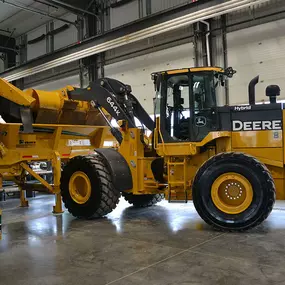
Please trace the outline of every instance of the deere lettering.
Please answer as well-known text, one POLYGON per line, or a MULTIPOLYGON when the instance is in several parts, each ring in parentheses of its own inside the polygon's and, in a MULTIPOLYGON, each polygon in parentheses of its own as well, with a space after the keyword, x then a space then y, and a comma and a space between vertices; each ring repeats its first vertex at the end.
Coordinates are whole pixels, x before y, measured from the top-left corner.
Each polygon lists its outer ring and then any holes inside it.
POLYGON ((248 131, 267 130, 280 130, 282 129, 282 125, 281 120, 265 121, 247 121, 243 122, 238 120, 234 120, 232 123, 232 130, 235 131, 248 131))

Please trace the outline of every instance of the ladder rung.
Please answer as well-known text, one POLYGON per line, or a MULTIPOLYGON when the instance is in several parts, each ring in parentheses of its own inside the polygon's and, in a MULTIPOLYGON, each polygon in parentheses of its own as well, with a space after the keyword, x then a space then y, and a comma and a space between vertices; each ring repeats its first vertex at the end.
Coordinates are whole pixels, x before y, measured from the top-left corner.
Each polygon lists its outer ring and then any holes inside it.
POLYGON ((172 181, 174 182, 170 181, 169 180, 169 184, 187 184, 183 181, 172 181))

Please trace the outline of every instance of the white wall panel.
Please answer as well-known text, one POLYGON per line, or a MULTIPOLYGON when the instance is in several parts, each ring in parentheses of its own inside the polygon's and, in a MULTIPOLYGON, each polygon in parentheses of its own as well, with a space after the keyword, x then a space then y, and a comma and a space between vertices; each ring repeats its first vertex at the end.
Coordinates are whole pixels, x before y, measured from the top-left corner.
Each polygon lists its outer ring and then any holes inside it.
POLYGON ((186 44, 141 56, 105 66, 105 76, 114 78, 132 86, 133 93, 139 100, 148 113, 153 114, 153 100, 155 93, 153 83, 151 79, 151 73, 157 71, 194 66, 194 62, 193 60, 194 54, 193 43, 186 44))
POLYGON ((257 86, 256 91, 256 97, 257 101, 268 100, 265 96, 265 90, 268 85, 272 84, 276 84, 280 86, 282 91, 280 98, 285 99, 285 75, 284 71, 285 61, 285 36, 284 32, 285 28, 285 19, 237 31, 228 34, 228 49, 229 65, 234 67, 237 71, 237 74, 230 81, 230 104, 244 103, 248 103, 248 84, 251 79, 257 75, 260 75, 260 82, 257 86))
MULTIPOLYGON (((69 45, 77 42, 78 40, 78 35, 76 27, 73 25, 69 25, 69 28, 66 30, 55 35, 54 38, 54 49, 56 50, 69 45)), ((69 14, 62 17, 62 18, 70 21, 75 22, 77 18, 77 16, 73 14, 69 14)), ((59 28, 65 24, 64 22, 60 21, 54 21, 54 29, 55 29, 59 28)))
MULTIPOLYGON (((34 44, 28 44, 27 47, 27 60, 32 60, 30 59, 36 58, 46 53, 46 40, 44 39, 34 44)), ((27 34, 27 40, 29 41, 34 39, 42 35, 42 34, 46 34, 46 27, 47 26, 43 25, 32 31, 27 34)))
POLYGON ((110 10, 111 28, 111 29, 120 26, 138 19, 139 17, 139 5, 138 0, 137 0, 115 8, 111 8, 110 10))
POLYGON ((80 87, 80 80, 79 75, 76 75, 68 77, 53 81, 48 82, 38 85, 30 87, 31 88, 35 89, 42 90, 50 91, 60 89, 68 85, 70 85, 76 87, 80 87))

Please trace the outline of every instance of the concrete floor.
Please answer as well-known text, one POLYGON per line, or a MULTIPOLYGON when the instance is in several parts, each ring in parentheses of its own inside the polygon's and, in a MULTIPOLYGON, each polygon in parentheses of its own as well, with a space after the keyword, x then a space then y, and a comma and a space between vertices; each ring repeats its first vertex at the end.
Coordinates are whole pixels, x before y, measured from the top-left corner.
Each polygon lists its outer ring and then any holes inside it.
POLYGON ((200 220, 192 204, 170 204, 163 202, 153 208, 135 210, 123 200, 117 209, 106 218, 92 221, 76 220, 67 212, 57 217, 51 214, 53 196, 44 196, 31 199, 29 209, 17 208, 18 199, 0 202, 0 208, 3 208, 3 238, 0 242, 0 285, 40 285, 44 284, 53 285, 90 285, 112 284, 117 285, 152 285, 225 284, 229 285, 242 284, 250 285, 275 284, 285 284, 285 204, 278 203, 275 210, 264 224, 246 233, 222 233, 214 231, 200 220))

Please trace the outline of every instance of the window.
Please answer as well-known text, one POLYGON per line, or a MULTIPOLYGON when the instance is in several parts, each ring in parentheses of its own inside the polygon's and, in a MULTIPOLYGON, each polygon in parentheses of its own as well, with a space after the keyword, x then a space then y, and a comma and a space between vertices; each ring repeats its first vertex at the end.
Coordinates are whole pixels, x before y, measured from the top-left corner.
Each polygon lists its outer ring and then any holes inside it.
POLYGON ((199 75, 194 75, 192 81, 193 94, 194 98, 195 113, 200 111, 201 110, 207 110, 215 106, 216 106, 215 91, 213 76, 212 74, 203 74, 199 75))
POLYGON ((167 130, 172 137, 178 139, 185 139, 189 138, 190 109, 189 84, 189 79, 188 75, 174 75, 169 77, 167 81, 166 118, 166 124, 167 130))

